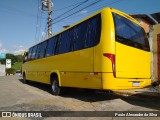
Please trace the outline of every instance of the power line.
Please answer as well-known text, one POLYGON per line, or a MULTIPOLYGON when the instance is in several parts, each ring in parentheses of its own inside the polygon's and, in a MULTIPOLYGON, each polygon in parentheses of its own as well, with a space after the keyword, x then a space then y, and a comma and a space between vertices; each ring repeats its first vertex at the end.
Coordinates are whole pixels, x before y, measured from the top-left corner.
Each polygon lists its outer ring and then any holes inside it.
POLYGON ((53 10, 55 11, 59 11, 69 8, 78 4, 83 3, 81 2, 77 2, 79 3, 72 4, 68 6, 63 7, 63 8, 53 10))
POLYGON ((77 5, 71 9, 63 13, 57 17, 53 19, 53 21, 61 17, 67 13, 75 9, 88 1, 89 0, 86 0, 82 2, 77 5))
MULTIPOLYGON (((96 10, 100 10, 99 9, 107 6, 110 5, 120 2, 122 1, 120 0, 118 0, 116 1, 103 6, 101 6, 98 8, 92 10, 86 13, 90 13, 96 10)), ((82 9, 78 11, 73 14, 70 15, 66 17, 61 19, 61 20, 54 22, 53 24, 57 23, 65 19, 66 19, 71 16, 77 13, 78 12, 79 12, 85 9, 87 7, 83 8, 82 9)), ((78 15, 74 17, 71 18, 74 18, 78 17, 85 14, 86 14, 85 12, 84 14, 78 15)), ((89 7, 90 7, 90 6, 89 5, 89 7)))
POLYGON ((79 12, 83 10, 96 4, 99 2, 102 2, 98 0, 98 1, 95 2, 79 10, 63 18, 51 24, 54 24, 63 20, 79 12))
MULTIPOLYGON (((77 8, 78 7, 87 2, 88 0, 86 0, 82 2, 79 2, 79 3, 73 4, 69 6, 73 6, 74 5, 75 7, 72 8, 73 8, 63 13, 63 14, 60 15, 54 19, 52 20, 55 20, 63 16, 63 15, 77 8), (76 6, 75 5, 76 5, 76 6)), ((46 31, 46 26, 44 31, 46 31)), ((43 35, 42 38, 43 38, 43 35)), ((63 9, 64 9, 64 8, 63 9)), ((51 24, 52 25, 52 24, 51 24)))
MULTIPOLYGON (((79 4, 83 2, 77 2, 79 3, 72 4, 58 9, 55 9, 54 12, 58 11, 56 12, 58 12, 62 10, 66 9, 79 4)), ((45 12, 44 14, 46 15, 45 12)))
MULTIPOLYGON (((46 23, 44 31, 44 33, 47 33, 47 23, 46 23)), ((41 40, 42 42, 43 38, 47 37, 43 35, 41 36, 41 40)))
MULTIPOLYGON (((92 10, 93 11, 98 10, 107 6, 110 5, 117 3, 122 1, 123 0, 119 0, 115 1, 106 5, 104 5, 92 10)), ((91 11, 90 10, 90 12, 91 12, 91 11)))
MULTIPOLYGON (((75 12, 57 21, 52 24, 54 24, 64 20, 65 19, 66 19, 71 16, 83 10, 96 4, 99 2, 100 2, 102 1, 97 1, 93 3, 75 12)), ((88 12, 86 13, 89 13, 99 9, 103 7, 117 3, 121 1, 122 0, 117 0, 117 1, 110 3, 106 5, 106 4, 95 9, 88 12)), ((81 16, 79 15, 75 16, 77 17, 81 16)), ((45 30, 46 32, 46 28, 45 26, 45 30)), ((83 15, 82 13, 81 15, 83 15)), ((73 17, 72 16, 72 18, 73 18, 73 17)), ((74 18, 75 18, 75 17, 74 16, 74 18)))
MULTIPOLYGON (((112 2, 108 4, 102 5, 104 6, 99 5, 99 8, 97 5, 97 8, 91 10, 86 13, 91 13, 92 12, 103 8, 109 6, 107 5, 111 5, 122 1, 123 0, 118 0, 113 2, 112 2)), ((73 18, 80 16, 81 15, 78 15, 73 18)), ((80 14, 82 15, 86 14, 85 12, 84 14, 80 14)))
MULTIPOLYGON (((38 1, 38 7, 36 8, 38 8, 37 12, 37 16, 36 29, 35 38, 35 42, 38 42, 40 39, 41 33, 42 19, 42 14, 43 12, 40 8, 41 1, 39 0, 38 1)), ((47 19, 46 18, 46 20, 47 20, 47 19)))

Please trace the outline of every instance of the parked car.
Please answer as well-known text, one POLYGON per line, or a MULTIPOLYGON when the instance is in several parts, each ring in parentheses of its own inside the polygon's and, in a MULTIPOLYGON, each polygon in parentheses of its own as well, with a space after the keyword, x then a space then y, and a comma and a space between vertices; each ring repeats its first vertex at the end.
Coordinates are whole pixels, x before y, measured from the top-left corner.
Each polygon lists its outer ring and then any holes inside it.
POLYGON ((21 75, 21 71, 20 70, 16 70, 16 75, 20 75, 19 76, 21 75))

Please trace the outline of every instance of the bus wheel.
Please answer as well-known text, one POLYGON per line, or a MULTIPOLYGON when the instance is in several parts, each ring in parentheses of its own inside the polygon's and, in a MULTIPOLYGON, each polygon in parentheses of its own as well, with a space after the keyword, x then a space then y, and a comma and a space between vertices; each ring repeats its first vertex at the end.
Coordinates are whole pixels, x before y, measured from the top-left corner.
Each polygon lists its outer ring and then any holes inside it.
POLYGON ((24 73, 23 78, 23 82, 24 84, 28 84, 29 82, 30 81, 26 80, 26 75, 24 73))
POLYGON ((58 78, 56 77, 52 77, 51 80, 51 86, 52 94, 57 96, 60 95, 60 91, 61 89, 59 85, 58 78))

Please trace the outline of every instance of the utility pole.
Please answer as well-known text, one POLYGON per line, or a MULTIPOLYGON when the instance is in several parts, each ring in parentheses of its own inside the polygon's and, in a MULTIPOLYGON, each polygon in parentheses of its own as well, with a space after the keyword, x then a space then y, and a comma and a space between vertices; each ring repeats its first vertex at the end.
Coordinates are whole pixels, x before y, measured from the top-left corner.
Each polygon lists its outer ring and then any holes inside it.
POLYGON ((53 11, 52 10, 53 4, 51 0, 42 0, 42 10, 46 11, 47 9, 48 13, 48 20, 47 25, 48 23, 48 36, 49 38, 52 34, 52 13, 53 11))
POLYGON ((48 0, 48 36, 49 38, 52 34, 52 4, 51 0, 48 0))

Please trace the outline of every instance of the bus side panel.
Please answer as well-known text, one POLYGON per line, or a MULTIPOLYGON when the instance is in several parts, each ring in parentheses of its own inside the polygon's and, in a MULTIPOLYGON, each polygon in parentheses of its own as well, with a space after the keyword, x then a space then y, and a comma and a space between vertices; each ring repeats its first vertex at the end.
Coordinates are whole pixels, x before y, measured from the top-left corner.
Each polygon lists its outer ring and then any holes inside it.
POLYGON ((46 69, 48 69, 47 65, 47 61, 45 57, 44 59, 35 60, 24 63, 23 68, 24 70, 22 71, 26 70, 26 79, 33 81, 35 81, 45 83, 50 84, 50 79, 49 81, 50 75, 50 71, 46 69))
POLYGON ((93 73, 93 48, 89 48, 87 49, 76 51, 69 53, 57 56, 55 59, 54 63, 55 65, 55 69, 56 69, 60 70, 61 74, 61 85, 66 87, 70 87, 85 88, 100 89, 101 87, 101 80, 98 78, 101 78, 101 75, 94 76, 92 73, 93 73), (67 61, 66 59, 67 57, 67 61), (61 65, 62 63, 62 67, 61 65))
POLYGON ((23 69, 26 70, 26 76, 28 80, 36 81, 38 82, 50 84, 50 75, 51 71, 53 71, 58 70, 60 73, 60 80, 61 86, 68 87, 87 88, 97 89, 101 89, 101 75, 100 73, 95 75, 92 73, 94 72, 93 69, 94 66, 93 61, 93 54, 94 48, 92 47, 93 48, 89 48, 82 50, 80 50, 68 53, 53 56, 41 59, 40 59, 29 61, 23 64, 23 69))
POLYGON ((22 71, 27 71, 25 73, 27 81, 28 80, 37 81, 36 78, 37 75, 34 69, 32 68, 35 68, 35 62, 31 61, 33 62, 30 61, 28 62, 27 62, 23 64, 23 68, 24 70, 22 71))
POLYGON ((50 75, 52 71, 59 71, 60 75, 60 80, 61 86, 66 87, 88 88, 97 89, 101 89, 101 75, 100 73, 95 75, 93 73, 93 65, 94 67, 93 60, 93 52, 94 48, 92 47, 93 48, 82 49, 84 50, 79 50, 72 52, 62 54, 44 58, 42 59, 33 60, 25 63, 23 66, 24 71, 25 69, 27 70, 26 75, 28 80, 36 81, 38 82, 50 84, 50 75))
POLYGON ((84 88, 97 89, 101 89, 101 76, 100 72, 98 75, 91 74, 88 72, 82 73, 84 72, 67 72, 63 73, 62 71, 61 76, 61 82, 63 87, 69 87, 84 88))

